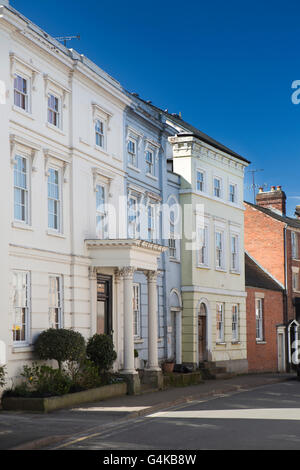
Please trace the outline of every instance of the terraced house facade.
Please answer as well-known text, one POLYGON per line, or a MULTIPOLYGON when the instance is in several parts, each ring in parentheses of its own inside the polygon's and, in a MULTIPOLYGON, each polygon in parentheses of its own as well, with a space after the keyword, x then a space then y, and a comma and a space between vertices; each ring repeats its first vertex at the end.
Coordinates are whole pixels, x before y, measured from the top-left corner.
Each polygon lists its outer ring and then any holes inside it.
POLYGON ((179 116, 170 114, 126 91, 121 84, 84 56, 65 47, 2 0, 0 8, 0 137, 2 157, 0 163, 2 183, 0 187, 2 226, 1 234, 0 307, 2 314, 0 333, 0 354, 7 364, 9 378, 17 377, 23 364, 33 361, 33 343, 41 331, 50 328, 72 328, 88 338, 98 332, 112 335, 117 355, 114 367, 130 377, 135 392, 139 390, 138 367, 156 382, 160 380, 162 360, 168 359, 195 367, 206 360, 224 364, 230 370, 245 370, 247 366, 243 234, 243 177, 246 160, 186 123, 179 116), (138 361, 133 357, 138 350, 138 361))

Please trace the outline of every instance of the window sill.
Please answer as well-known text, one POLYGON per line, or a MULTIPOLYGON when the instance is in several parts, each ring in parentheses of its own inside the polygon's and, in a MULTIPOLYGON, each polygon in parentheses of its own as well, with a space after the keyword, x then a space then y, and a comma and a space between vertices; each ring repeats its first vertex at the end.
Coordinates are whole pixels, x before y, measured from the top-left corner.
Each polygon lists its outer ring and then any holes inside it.
POLYGON ((33 230, 32 226, 28 225, 25 223, 14 221, 13 221, 11 225, 13 228, 22 230, 33 231, 33 230))
POLYGON ((21 114, 23 116, 25 116, 32 120, 36 120, 35 119, 29 111, 24 110, 21 108, 15 105, 13 105, 12 108, 12 110, 17 112, 21 114))
POLYGON ((169 257, 169 261, 172 262, 180 264, 182 262, 178 259, 173 257, 169 257))
POLYGON ((225 342, 216 342, 216 346, 226 346, 227 343, 225 342))
POLYGON ((221 272, 226 272, 228 271, 224 268, 222 268, 216 267, 215 270, 221 272))
POLYGON ((202 269, 211 269, 210 266, 206 265, 202 265, 200 264, 196 266, 197 268, 202 269))
POLYGON ((239 341, 232 341, 231 344, 234 345, 239 345, 242 343, 239 341))
POLYGON ((14 344, 12 350, 13 353, 17 353, 32 352, 34 351, 34 347, 30 345, 20 345, 14 344))
POLYGON ((136 338, 135 340, 134 338, 134 343, 137 344, 143 344, 144 342, 144 340, 140 338, 136 338))
POLYGON ((104 147, 99 147, 101 146, 94 145, 94 149, 106 155, 107 156, 109 156, 109 154, 104 147))
POLYGON ((56 237, 64 239, 66 239, 66 236, 61 233, 55 231, 49 230, 47 230, 46 233, 47 235, 56 237))
POLYGON ((53 125, 47 122, 46 121, 46 126, 50 129, 58 133, 63 136, 67 135, 60 129, 60 128, 53 125))
POLYGON ((236 275, 240 275, 241 274, 240 271, 230 270, 230 273, 236 275))
POLYGON ((127 165, 128 168, 139 173, 141 173, 141 170, 137 167, 129 163, 127 165))
POLYGON ((267 342, 263 340, 256 340, 256 344, 267 344, 267 342))
POLYGON ((158 181, 158 178, 155 176, 149 173, 146 173, 146 176, 154 180, 154 181, 158 181))

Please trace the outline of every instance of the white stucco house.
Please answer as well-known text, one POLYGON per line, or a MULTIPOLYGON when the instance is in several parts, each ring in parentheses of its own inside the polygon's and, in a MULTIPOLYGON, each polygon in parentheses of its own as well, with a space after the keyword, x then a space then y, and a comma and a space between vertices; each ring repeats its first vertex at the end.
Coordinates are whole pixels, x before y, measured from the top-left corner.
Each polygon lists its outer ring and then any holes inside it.
POLYGON ((133 277, 136 270, 146 273, 148 288, 148 354, 147 369, 151 372, 159 372, 157 346, 157 260, 166 248, 161 245, 128 237, 127 222, 127 198, 125 187, 124 143, 125 139, 125 109, 131 106, 131 100, 119 83, 82 55, 66 48, 11 7, 7 1, 0 0, 0 133, 1 157, 0 163, 1 185, 1 271, 0 307, 1 315, 0 334, 2 361, 7 363, 9 377, 16 377, 22 365, 32 359, 33 341, 40 332, 50 327, 74 328, 88 338, 96 332, 112 334, 118 357, 115 368, 133 376, 137 375, 134 365, 133 292, 133 277))

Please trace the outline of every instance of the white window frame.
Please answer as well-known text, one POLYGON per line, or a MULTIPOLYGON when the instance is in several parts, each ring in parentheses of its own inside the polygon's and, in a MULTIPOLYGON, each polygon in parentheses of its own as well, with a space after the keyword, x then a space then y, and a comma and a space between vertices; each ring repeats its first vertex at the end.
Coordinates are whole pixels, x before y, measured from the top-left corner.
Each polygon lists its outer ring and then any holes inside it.
POLYGON ((239 304, 233 304, 232 307, 232 342, 238 342, 239 340, 239 304))
POLYGON ((95 140, 95 144, 96 148, 100 148, 104 150, 106 146, 106 127, 105 122, 102 118, 98 117, 96 117, 94 122, 95 140), (98 129, 97 124, 100 123, 100 127, 98 129), (100 142, 100 143, 97 142, 98 138, 100 142))
POLYGON ((156 206, 157 205, 149 203, 147 207, 147 240, 153 243, 156 238, 156 206), (149 210, 150 212, 150 217, 149 214, 149 210))
POLYGON ((209 265, 209 227, 210 226, 206 225, 203 227, 199 227, 197 232, 198 234, 198 266, 201 267, 208 267, 209 265))
POLYGON ((128 140, 127 145, 127 149, 128 161, 129 165, 130 165, 136 168, 138 167, 137 154, 138 144, 137 140, 134 139, 130 137, 128 140), (134 148, 132 151, 130 148, 131 143, 132 144, 134 148))
POLYGON ((20 109, 24 112, 29 113, 30 111, 30 94, 31 82, 29 78, 23 74, 18 71, 14 74, 13 78, 14 82, 13 86, 14 90, 14 106, 19 109, 20 109), (15 87, 15 81, 19 78, 26 82, 26 93, 22 92, 22 91, 15 87), (22 106, 16 103, 16 93, 18 96, 22 96, 24 97, 24 101, 25 107, 22 106))
POLYGON ((298 259, 298 233, 294 231, 292 231, 291 234, 291 248, 292 258, 294 259, 298 259))
POLYGON ((21 153, 16 153, 14 158, 13 177, 13 183, 14 193, 13 197, 14 203, 14 207, 13 209, 14 213, 13 217, 15 222, 27 225, 31 224, 30 223, 30 184, 31 166, 31 162, 29 158, 21 153), (26 182, 26 187, 17 186, 16 182, 17 160, 18 158, 24 160, 26 163, 26 170, 25 174, 26 182), (16 212, 15 208, 16 204, 16 190, 24 194, 24 220, 22 217, 21 219, 16 217, 16 212))
POLYGON ((107 228, 108 221, 106 203, 107 205, 107 190, 106 185, 100 182, 99 181, 96 185, 96 192, 95 190, 96 198, 96 230, 97 238, 102 239, 106 239, 108 236, 108 226, 107 228), (99 206, 98 205, 98 197, 99 189, 102 188, 104 196, 103 199, 103 204, 99 206), (100 219, 102 222, 102 227, 100 230, 99 221, 100 219))
POLYGON ((145 151, 145 158, 146 170, 146 174, 153 176, 155 176, 155 153, 153 149, 149 148, 145 151), (147 159, 148 155, 152 155, 152 156, 151 160, 147 159))
MULTIPOLYGON (((47 173, 48 173, 47 188, 47 193, 48 225, 48 229, 54 232, 61 233, 62 233, 62 174, 61 169, 57 167, 54 165, 49 165, 47 173), (52 171, 57 172, 58 178, 57 189, 58 187, 58 198, 53 197, 49 196, 49 185, 54 183, 50 183, 49 178, 50 180, 50 175, 52 171), (50 213, 49 208, 49 201, 51 200, 56 201, 57 205, 57 227, 51 227, 49 221, 49 217, 50 213)), ((52 214, 55 215, 55 213, 52 214)))
POLYGON ((229 182, 228 191, 228 199, 232 204, 236 204, 237 202, 237 184, 232 182, 229 182), (233 188, 233 192, 231 191, 231 187, 233 188), (232 197, 233 195, 233 199, 232 197))
POLYGON ((129 194, 128 199, 128 215, 127 219, 128 227, 128 237, 134 239, 138 238, 138 234, 139 214, 139 202, 137 197, 129 194), (130 204, 130 200, 136 201, 135 202, 135 214, 133 215, 130 214, 131 207, 130 204), (131 234, 131 227, 133 227, 133 231, 131 234))
POLYGON ((48 309, 49 321, 49 327, 58 329, 63 328, 63 314, 64 310, 63 305, 63 279, 62 275, 49 274, 49 284, 49 305, 48 309), (53 285, 55 282, 55 288, 53 285), (54 317, 54 322, 52 321, 54 317))
POLYGON ((240 267, 239 262, 240 264, 239 255, 239 248, 240 244, 239 235, 231 232, 230 237, 230 270, 235 273, 239 273, 240 271, 240 267), (233 240, 235 240, 235 251, 233 251, 233 240))
POLYGON ((199 192, 205 192, 205 172, 201 169, 197 169, 196 174, 196 190, 199 192), (202 180, 200 180, 197 176, 201 174, 202 176, 202 180))
POLYGON ((257 297, 255 299, 255 305, 256 325, 256 341, 260 342, 265 340, 264 339, 264 334, 263 319, 264 311, 263 298, 257 297))
POLYGON ((134 338, 137 339, 141 338, 141 287, 139 283, 133 283, 133 330, 134 338))
POLYGON ((225 304, 220 302, 219 301, 216 305, 216 343, 220 343, 220 344, 225 342, 225 304))
POLYGON ((62 121, 61 114, 62 116, 61 110, 62 108, 61 103, 62 101, 60 96, 59 96, 55 93, 51 91, 49 91, 47 97, 47 122, 49 125, 59 129, 63 128, 62 127, 62 121), (57 100, 57 110, 54 108, 50 107, 49 101, 51 97, 57 100), (49 119, 49 112, 53 114, 53 116, 56 116, 57 123, 56 124, 49 119))
POLYGON ((218 199, 221 199, 222 197, 222 178, 218 177, 219 176, 214 176, 213 179, 213 196, 218 199), (219 188, 216 188, 215 183, 215 181, 219 181, 219 188), (219 195, 216 195, 216 189, 218 189, 219 193, 219 195))
MULTIPOLYGON (((13 330, 12 328, 13 336, 13 345, 17 347, 28 346, 30 341, 30 327, 31 305, 31 276, 29 271, 12 270, 12 275, 17 277, 21 276, 26 278, 25 290, 17 295, 18 289, 14 289, 14 280, 13 283, 13 330), (24 340, 16 340, 16 332, 22 330, 24 324, 24 340), (19 313, 20 316, 24 315, 24 322, 17 322, 17 309, 24 310, 24 312, 19 313), (24 300, 24 301, 19 302, 24 305, 15 306, 15 301, 20 298, 24 300)), ((18 282, 17 280, 16 287, 17 287, 18 282)))
POLYGON ((215 268, 218 270, 224 270, 225 268, 225 235, 223 230, 216 228, 215 231, 215 268), (217 236, 220 235, 220 247, 218 247, 218 243, 217 236))
POLYGON ((292 287, 294 291, 298 291, 299 289, 299 276, 298 272, 292 272, 292 287))

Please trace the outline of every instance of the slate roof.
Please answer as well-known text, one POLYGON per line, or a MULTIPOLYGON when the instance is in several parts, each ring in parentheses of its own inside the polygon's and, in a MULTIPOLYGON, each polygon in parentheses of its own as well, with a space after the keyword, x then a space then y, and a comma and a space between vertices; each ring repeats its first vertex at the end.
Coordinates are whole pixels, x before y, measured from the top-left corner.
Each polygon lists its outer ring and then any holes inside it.
POLYGON ((195 127, 182 119, 179 115, 170 113, 154 105, 150 102, 144 100, 138 96, 134 93, 130 94, 134 96, 139 100, 161 113, 180 126, 190 131, 190 133, 182 133, 177 135, 185 136, 190 135, 198 138, 204 142, 238 159, 250 164, 251 162, 227 147, 212 138, 195 127))
POLYGON ((292 227, 300 229, 300 219, 293 218, 286 216, 282 216, 279 214, 275 212, 270 209, 245 201, 245 203, 264 213, 269 216, 283 223, 287 224, 292 227))
POLYGON ((280 284, 278 283, 270 276, 245 252, 245 283, 246 287, 253 287, 267 289, 269 290, 282 291, 284 290, 280 284))

